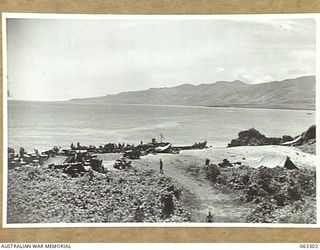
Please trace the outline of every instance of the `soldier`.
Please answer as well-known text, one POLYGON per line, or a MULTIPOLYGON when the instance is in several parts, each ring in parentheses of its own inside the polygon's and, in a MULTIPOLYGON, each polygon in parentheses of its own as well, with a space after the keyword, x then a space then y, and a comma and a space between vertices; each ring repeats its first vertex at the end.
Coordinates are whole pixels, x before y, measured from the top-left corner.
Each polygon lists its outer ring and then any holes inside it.
POLYGON ((164 172, 163 167, 163 163, 161 159, 160 160, 160 174, 163 174, 164 172))
POLYGON ((22 147, 21 146, 19 152, 20 158, 23 158, 23 156, 26 152, 24 148, 22 147))
POLYGON ((210 222, 208 223, 213 222, 213 216, 212 216, 210 211, 209 210, 208 215, 206 218, 206 222, 210 222))
POLYGON ((94 174, 91 168, 90 167, 89 174, 89 180, 92 181, 94 177, 94 174))

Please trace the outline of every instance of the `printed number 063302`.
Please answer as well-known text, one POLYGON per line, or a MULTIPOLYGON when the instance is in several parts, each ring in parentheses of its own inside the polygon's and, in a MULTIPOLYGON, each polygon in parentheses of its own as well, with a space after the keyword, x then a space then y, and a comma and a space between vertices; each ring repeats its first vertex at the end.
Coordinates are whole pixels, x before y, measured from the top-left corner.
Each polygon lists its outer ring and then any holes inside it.
POLYGON ((318 244, 300 244, 300 248, 305 249, 318 249, 318 244))

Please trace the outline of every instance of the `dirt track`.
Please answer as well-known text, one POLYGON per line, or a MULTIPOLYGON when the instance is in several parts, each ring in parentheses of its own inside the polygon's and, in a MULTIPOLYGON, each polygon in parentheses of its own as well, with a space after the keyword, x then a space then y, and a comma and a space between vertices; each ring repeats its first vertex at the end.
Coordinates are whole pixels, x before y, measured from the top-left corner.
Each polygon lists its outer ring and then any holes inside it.
POLYGON ((204 222, 209 210, 214 215, 214 222, 246 222, 246 218, 249 214, 251 210, 251 204, 240 204, 236 195, 231 193, 227 193, 222 190, 211 187, 213 186, 206 180, 200 179, 196 176, 189 175, 185 170, 189 165, 198 163, 190 161, 192 157, 185 155, 169 155, 164 154, 160 155, 149 155, 133 162, 133 166, 144 169, 154 169, 159 172, 159 161, 161 157, 164 164, 165 175, 169 176, 183 189, 182 200, 184 205, 191 213, 193 223, 194 222, 204 222))

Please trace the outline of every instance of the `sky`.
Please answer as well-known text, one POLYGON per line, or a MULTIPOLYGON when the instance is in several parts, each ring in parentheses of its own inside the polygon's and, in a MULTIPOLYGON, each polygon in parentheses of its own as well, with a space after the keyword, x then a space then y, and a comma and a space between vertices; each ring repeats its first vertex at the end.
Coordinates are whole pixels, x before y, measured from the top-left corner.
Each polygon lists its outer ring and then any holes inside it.
POLYGON ((286 79, 315 74, 316 25, 313 19, 263 20, 185 20, 136 20, 128 19, 115 20, 109 19, 102 20, 28 19, 7 19, 7 64, 9 98, 16 100, 57 101, 114 94, 121 92, 142 90, 157 87, 169 87, 187 83, 192 84, 213 83, 217 81, 228 81, 239 80, 252 84, 286 79))

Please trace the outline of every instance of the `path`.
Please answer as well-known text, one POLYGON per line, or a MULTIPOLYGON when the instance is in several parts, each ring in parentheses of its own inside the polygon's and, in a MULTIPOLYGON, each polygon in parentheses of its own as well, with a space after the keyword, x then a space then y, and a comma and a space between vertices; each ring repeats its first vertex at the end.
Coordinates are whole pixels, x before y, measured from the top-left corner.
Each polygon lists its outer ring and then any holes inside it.
POLYGON ((165 175, 170 177, 181 186, 184 192, 182 194, 182 201, 184 205, 191 213, 192 221, 195 222, 204 222, 209 210, 213 214, 215 222, 233 223, 231 222, 245 223, 247 217, 252 209, 251 204, 247 203, 241 204, 235 194, 221 190, 222 189, 215 188, 206 180, 202 180, 187 173, 186 168, 191 165, 199 166, 198 160, 186 155, 178 155, 162 154, 160 155, 150 155, 143 157, 139 160, 133 161, 133 166, 142 169, 153 169, 159 172, 159 160, 162 159, 164 166, 165 175))

